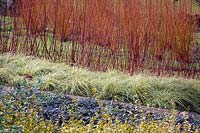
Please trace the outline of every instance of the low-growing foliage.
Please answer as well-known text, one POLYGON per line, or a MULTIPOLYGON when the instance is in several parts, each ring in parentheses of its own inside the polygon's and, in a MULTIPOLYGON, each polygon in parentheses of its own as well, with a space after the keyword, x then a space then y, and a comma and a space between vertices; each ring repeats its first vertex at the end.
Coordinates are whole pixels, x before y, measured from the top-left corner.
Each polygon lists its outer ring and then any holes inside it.
POLYGON ((15 132, 51 132, 56 130, 56 126, 55 126, 49 121, 44 121, 44 119, 40 116, 38 116, 38 110, 36 97, 31 97, 34 95, 30 95, 30 97, 25 93, 18 94, 16 93, 14 94, 10 93, 6 93, 5 96, 0 95, 1 96, 0 103, 0 132, 6 132, 4 133, 15 132))
MULTIPOLYGON (((110 112, 105 110, 111 105, 107 105, 100 110, 100 112, 95 112, 95 115, 91 117, 90 121, 86 124, 83 119, 77 117, 77 108, 82 107, 72 100, 69 104, 69 99, 64 99, 57 95, 56 97, 45 94, 38 93, 37 90, 30 90, 19 88, 17 89, 11 88, 11 90, 5 90, 1 87, 0 97, 1 95, 0 104, 0 132, 67 132, 71 133, 78 132, 82 133, 83 132, 87 133, 91 132, 113 132, 117 133, 126 132, 134 133, 159 132, 163 133, 170 132, 195 132, 197 133, 200 129, 200 127, 190 124, 187 120, 183 123, 179 124, 176 123, 177 112, 174 110, 172 115, 170 117, 166 117, 166 119, 156 120, 150 119, 146 119, 146 116, 144 114, 140 114, 134 118, 134 114, 127 116, 129 118, 124 121, 119 117, 114 115, 110 112), (53 114, 50 114, 52 119, 47 119, 42 117, 41 112, 45 111, 44 107, 49 106, 55 110, 61 107, 57 104, 63 104, 66 110, 70 114, 70 118, 66 121, 64 121, 60 124, 61 117, 65 117, 61 112, 55 112, 59 117, 55 118, 53 114), (137 122, 140 118, 141 116, 141 121, 137 122)), ((115 106, 113 110, 119 110, 115 106)), ((125 111, 122 115, 126 115, 125 111)), ((84 117, 85 113, 81 115, 84 117)), ((84 111, 88 111, 85 108, 84 111)))

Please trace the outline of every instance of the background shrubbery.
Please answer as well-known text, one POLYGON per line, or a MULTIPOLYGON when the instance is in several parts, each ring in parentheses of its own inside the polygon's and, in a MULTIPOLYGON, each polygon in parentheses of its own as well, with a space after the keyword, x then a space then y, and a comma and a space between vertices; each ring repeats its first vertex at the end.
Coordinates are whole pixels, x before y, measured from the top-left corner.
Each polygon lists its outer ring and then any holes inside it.
MULTIPOLYGON (((151 74, 164 75, 179 75, 187 77, 197 78, 200 69, 198 60, 195 59, 197 54, 195 54, 196 48, 195 40, 196 24, 192 11, 192 0, 182 0, 175 2, 171 0, 110 0, 78 0, 71 0, 67 1, 57 0, 47 0, 43 1, 39 0, 20 0, 15 3, 12 16, 11 31, 3 32, 1 37, 2 47, 1 52, 17 52, 46 58, 55 61, 59 61, 76 66, 80 66, 94 70, 98 70, 105 71, 109 69, 115 69, 133 74, 148 70, 151 74)), ((0 17, 1 27, 6 27, 3 17, 0 17)))

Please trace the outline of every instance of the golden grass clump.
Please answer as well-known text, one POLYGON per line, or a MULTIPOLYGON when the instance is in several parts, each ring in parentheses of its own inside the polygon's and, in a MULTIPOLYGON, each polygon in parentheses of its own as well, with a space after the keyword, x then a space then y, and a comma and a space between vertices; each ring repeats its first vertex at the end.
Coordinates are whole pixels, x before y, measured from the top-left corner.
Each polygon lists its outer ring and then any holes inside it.
POLYGON ((5 54, 0 56, 0 60, 2 68, 0 75, 1 79, 1 84, 10 86, 23 84, 21 85, 37 88, 44 91, 51 91, 59 93, 82 96, 92 96, 92 88, 96 88, 98 96, 102 99, 111 99, 117 97, 120 101, 133 102, 139 101, 141 103, 145 105, 150 105, 156 107, 158 106, 164 108, 173 108, 172 103, 175 103, 177 107, 186 110, 192 110, 198 112, 200 111, 200 80, 196 79, 188 79, 177 77, 166 77, 150 76, 147 74, 143 73, 132 76, 116 71, 98 72, 94 72, 79 68, 75 67, 71 67, 64 64, 52 63, 48 61, 30 57, 26 57, 21 55, 15 55, 5 54), (26 74, 31 75, 32 79, 30 80, 23 76, 26 74), (8 70, 10 71, 3 71, 8 70), (7 78, 10 77, 11 79, 7 78))

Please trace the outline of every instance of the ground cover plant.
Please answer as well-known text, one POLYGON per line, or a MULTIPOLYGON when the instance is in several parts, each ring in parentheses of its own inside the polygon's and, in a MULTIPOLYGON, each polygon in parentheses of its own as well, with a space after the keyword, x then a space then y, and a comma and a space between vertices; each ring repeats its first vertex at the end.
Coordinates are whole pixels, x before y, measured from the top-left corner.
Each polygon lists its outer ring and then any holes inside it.
POLYGON ((47 0, 43 1, 37 0, 17 0, 12 16, 13 20, 13 31, 8 33, 9 38, 5 39, 2 35, 2 52, 20 52, 41 57, 45 57, 52 60, 65 62, 72 65, 83 66, 95 70, 99 70, 116 69, 128 72, 132 74, 148 70, 150 72, 159 75, 180 75, 195 78, 199 75, 199 60, 195 59, 195 52, 197 47, 194 42, 196 27, 195 23, 192 18, 192 0, 174 2, 171 0, 103 0, 68 0, 64 1, 60 0, 47 0))
POLYGON ((140 132, 142 133, 149 132, 198 132, 200 129, 200 120, 193 119, 186 114, 179 114, 175 109, 171 114, 167 112, 163 112, 160 114, 144 112, 144 110, 140 110, 135 107, 137 106, 124 105, 116 104, 115 101, 107 103, 103 103, 95 98, 96 95, 94 90, 94 98, 83 98, 76 99, 68 97, 69 96, 50 94, 44 93, 39 91, 35 88, 31 88, 27 89, 23 87, 15 88, 6 88, 1 85, 0 97, 1 95, 0 104, 0 131, 3 132, 71 132, 136 132, 140 132))
POLYGON ((117 71, 99 72, 93 72, 83 69, 75 67, 71 67, 64 64, 52 63, 46 60, 42 60, 31 56, 26 57, 22 55, 16 55, 6 54, 0 56, 0 83, 5 86, 17 86, 21 85, 28 86, 32 86, 39 89, 43 91, 53 91, 51 92, 66 94, 82 96, 92 96, 92 89, 96 87, 99 98, 104 99, 111 99, 115 97, 120 101, 127 102, 136 103, 140 103, 143 105, 149 105, 151 106, 172 109, 173 106, 172 103, 175 103, 177 109, 186 110, 191 110, 200 113, 200 80, 180 78, 181 77, 164 77, 148 76, 148 74, 140 74, 132 76, 121 73, 117 71))

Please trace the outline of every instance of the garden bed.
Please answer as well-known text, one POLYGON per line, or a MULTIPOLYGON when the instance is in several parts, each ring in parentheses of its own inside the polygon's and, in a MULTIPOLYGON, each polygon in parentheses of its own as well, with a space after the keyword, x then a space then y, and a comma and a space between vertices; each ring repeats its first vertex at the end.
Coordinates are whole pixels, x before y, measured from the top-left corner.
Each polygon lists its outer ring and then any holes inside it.
POLYGON ((192 1, 175 1, 163 0, 159 1, 139 0, 102 0, 80 1, 72 0, 68 1, 34 0, 20 0, 9 6, 8 11, 4 6, 0 12, 0 126, 0 133, 21 132, 78 132, 82 133, 99 132, 133 133, 160 132, 166 133, 167 132, 200 132, 200 61, 198 31, 198 15, 192 15, 198 11, 192 1))

